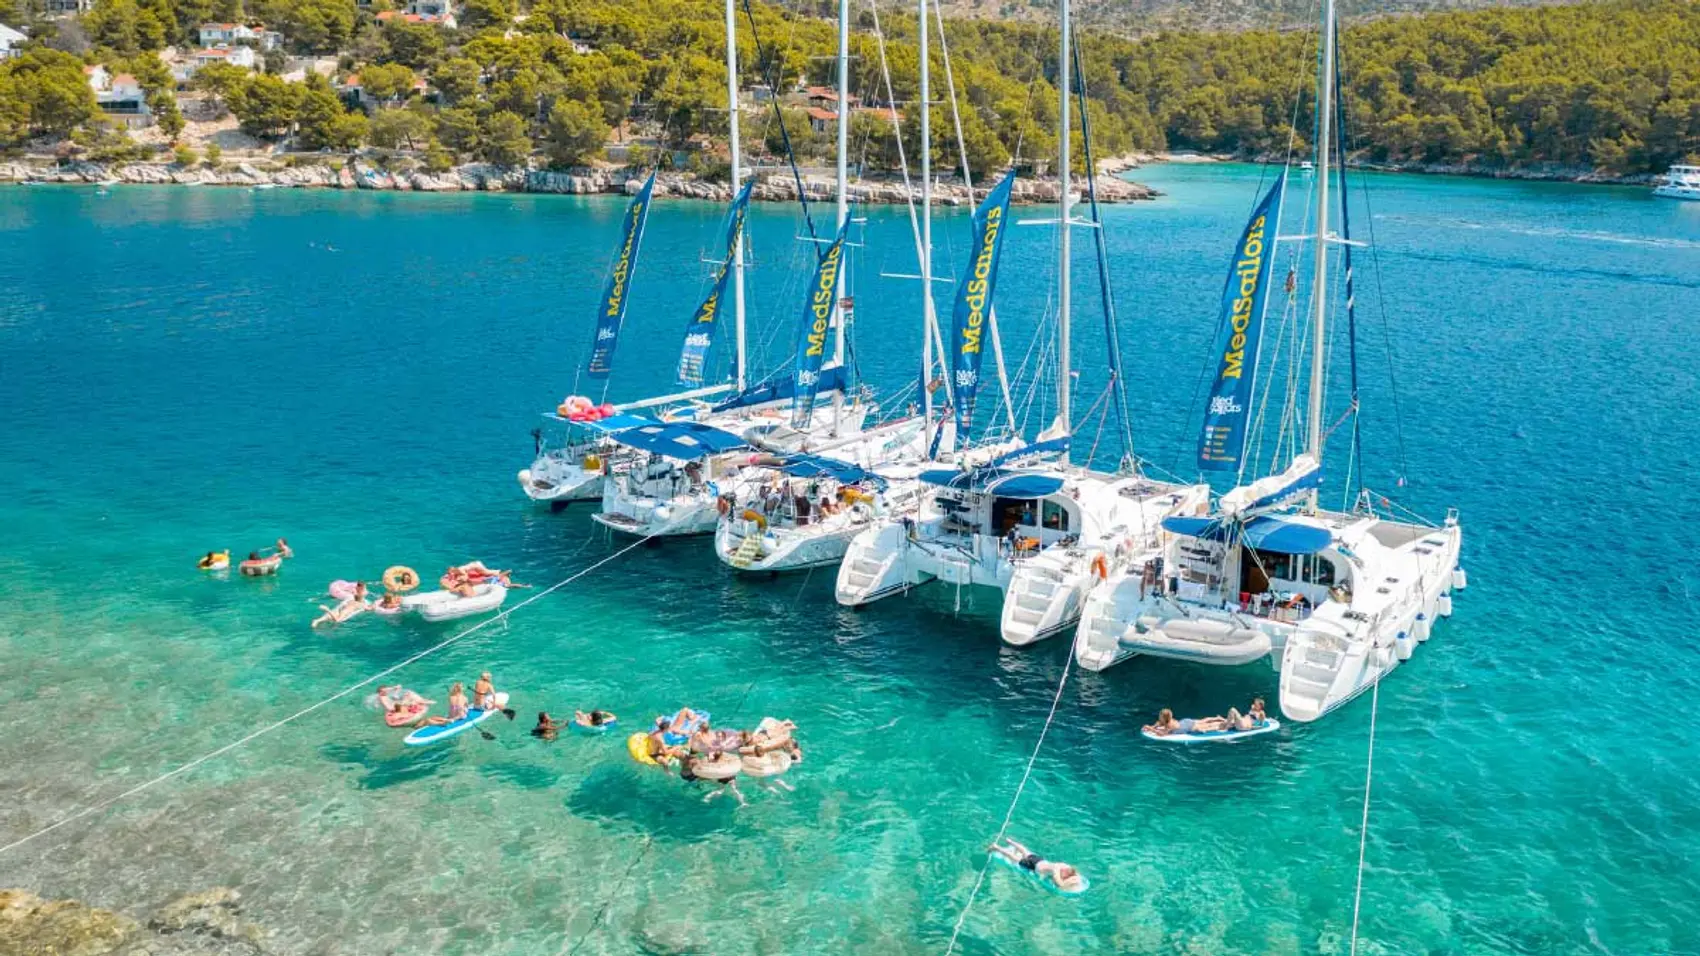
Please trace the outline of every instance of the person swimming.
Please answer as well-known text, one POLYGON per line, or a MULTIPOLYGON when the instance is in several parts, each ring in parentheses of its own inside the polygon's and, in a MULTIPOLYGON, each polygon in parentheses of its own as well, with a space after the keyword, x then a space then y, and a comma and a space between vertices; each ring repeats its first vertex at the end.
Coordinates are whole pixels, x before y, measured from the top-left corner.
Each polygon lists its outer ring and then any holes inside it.
POLYGON ((1005 837, 1003 844, 993 843, 987 851, 1000 857, 1066 893, 1079 893, 1086 889, 1086 880, 1076 868, 1069 864, 1044 860, 1025 846, 1012 838, 1005 837))
POLYGON ((547 741, 557 740, 559 730, 565 725, 552 719, 547 712, 539 712, 537 724, 532 731, 532 735, 547 741))
POLYGON ((295 554, 284 538, 280 536, 277 540, 274 547, 275 553, 282 558, 292 558, 295 554))

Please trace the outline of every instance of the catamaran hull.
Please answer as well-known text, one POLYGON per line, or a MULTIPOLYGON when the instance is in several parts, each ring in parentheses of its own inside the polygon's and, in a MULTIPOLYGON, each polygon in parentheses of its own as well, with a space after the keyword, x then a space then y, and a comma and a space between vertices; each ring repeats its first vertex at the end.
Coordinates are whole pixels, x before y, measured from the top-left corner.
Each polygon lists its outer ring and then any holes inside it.
POLYGON ((714 532, 718 517, 713 498, 705 502, 679 503, 663 503, 646 509, 639 503, 633 509, 637 514, 626 511, 603 511, 592 516, 595 521, 618 533, 640 538, 681 537, 706 535, 714 532))

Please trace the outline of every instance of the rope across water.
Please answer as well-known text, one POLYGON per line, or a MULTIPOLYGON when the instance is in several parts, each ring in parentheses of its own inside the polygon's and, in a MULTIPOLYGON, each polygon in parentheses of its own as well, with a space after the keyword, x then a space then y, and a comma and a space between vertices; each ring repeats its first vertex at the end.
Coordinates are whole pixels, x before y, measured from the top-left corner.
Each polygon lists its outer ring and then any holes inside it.
MULTIPOLYGON (((993 844, 1001 843, 1006 834, 1059 708, 1062 695, 1071 672, 1074 656, 1072 651, 1068 655, 1046 719, 993 844)), ((952 956, 969 914, 983 885, 991 863, 989 854, 980 868, 969 898, 957 920, 945 956, 952 956)))
POLYGON ((332 703, 358 691, 499 621, 503 621, 515 612, 565 587, 646 543, 651 538, 645 537, 575 573, 519 603, 385 669, 249 734, 109 798, 98 802, 0 847, 0 856, 69 824, 85 818, 150 789, 273 732, 332 703))

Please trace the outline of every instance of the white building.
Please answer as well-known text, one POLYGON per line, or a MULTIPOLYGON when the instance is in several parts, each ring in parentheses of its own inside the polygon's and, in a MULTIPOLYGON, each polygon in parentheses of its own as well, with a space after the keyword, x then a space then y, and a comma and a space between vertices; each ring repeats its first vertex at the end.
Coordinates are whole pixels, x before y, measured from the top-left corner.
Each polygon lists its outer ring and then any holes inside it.
POLYGON ((19 47, 28 39, 24 33, 0 23, 0 61, 20 55, 19 47))
POLYGON ((146 100, 146 94, 135 77, 129 74, 119 74, 112 77, 107 88, 96 93, 97 104, 109 118, 131 129, 143 128, 153 125, 154 119, 146 100))
POLYGON ((203 23, 200 27, 200 41, 203 47, 212 48, 221 46, 232 47, 242 43, 250 43, 265 51, 281 48, 283 39, 282 34, 265 28, 263 24, 217 23, 203 23))
POLYGON ((186 83, 203 67, 212 63, 225 63, 248 70, 255 70, 260 58, 253 48, 246 46, 214 46, 193 52, 187 59, 175 65, 172 70, 173 77, 180 83, 186 83))
POLYGON ((112 76, 105 66, 97 64, 90 66, 83 66, 83 72, 90 86, 97 94, 111 89, 112 83, 112 76))

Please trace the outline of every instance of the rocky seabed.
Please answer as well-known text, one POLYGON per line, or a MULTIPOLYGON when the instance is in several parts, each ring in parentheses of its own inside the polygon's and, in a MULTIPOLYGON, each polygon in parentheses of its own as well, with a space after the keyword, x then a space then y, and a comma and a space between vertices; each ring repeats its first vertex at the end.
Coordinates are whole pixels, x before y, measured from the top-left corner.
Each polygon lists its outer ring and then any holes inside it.
MULTIPOLYGON (((312 164, 265 170, 248 163, 229 163, 216 168, 183 168, 168 164, 134 163, 108 166, 95 163, 77 162, 51 165, 0 162, 0 183, 129 184, 368 189, 431 192, 494 191, 572 194, 634 194, 641 186, 643 176, 630 170, 566 172, 546 171, 468 163, 444 173, 395 172, 359 165, 312 164)), ((655 191, 660 196, 727 202, 733 197, 729 184, 702 180, 688 174, 658 174, 655 191)), ((873 204, 903 204, 908 197, 919 201, 919 186, 885 181, 865 181, 850 185, 851 202, 873 204)), ((1147 187, 1103 174, 1096 182, 1100 202, 1117 203, 1151 199, 1158 194, 1147 187)), ((797 181, 785 174, 764 174, 758 178, 751 197, 760 201, 783 202, 796 201, 797 181)), ((1013 189, 1013 201, 1025 204, 1056 203, 1059 192, 1056 180, 1018 179, 1013 189)), ((987 189, 975 188, 972 197, 962 184, 948 181, 935 184, 934 201, 946 205, 963 205, 984 197, 987 189)), ((835 184, 825 178, 804 178, 803 191, 812 202, 833 200, 835 184)))
POLYGON ((223 887, 179 896, 143 919, 73 900, 49 900, 23 889, 0 890, 0 954, 54 954, 58 956, 201 956, 205 954, 262 954, 268 952, 268 931, 240 916, 240 892, 223 887))

